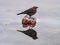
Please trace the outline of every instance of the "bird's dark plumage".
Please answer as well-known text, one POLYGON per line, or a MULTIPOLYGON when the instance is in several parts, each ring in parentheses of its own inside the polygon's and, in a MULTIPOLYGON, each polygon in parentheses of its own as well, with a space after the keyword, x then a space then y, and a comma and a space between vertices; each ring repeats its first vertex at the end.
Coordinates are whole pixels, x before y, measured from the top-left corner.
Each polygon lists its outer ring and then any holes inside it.
POLYGON ((18 15, 22 14, 26 14, 30 16, 34 15, 37 11, 38 6, 37 8, 37 6, 33 6, 32 8, 28 9, 23 12, 16 14, 18 15))
POLYGON ((25 31, 16 30, 23 33, 33 38, 34 40, 38 38, 37 36, 37 32, 36 31, 32 29, 29 29, 25 31))

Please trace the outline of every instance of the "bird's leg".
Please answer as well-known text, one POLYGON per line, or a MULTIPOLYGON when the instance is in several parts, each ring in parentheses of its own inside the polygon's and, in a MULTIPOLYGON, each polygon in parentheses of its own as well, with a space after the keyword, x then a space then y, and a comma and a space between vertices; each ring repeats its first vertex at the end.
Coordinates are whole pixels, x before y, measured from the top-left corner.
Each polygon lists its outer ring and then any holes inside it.
POLYGON ((29 29, 31 29, 33 28, 29 26, 29 29))
POLYGON ((30 25, 29 28, 30 30, 30 25))
POLYGON ((29 28, 30 29, 31 29, 30 25, 29 28))
POLYGON ((29 16, 29 19, 31 19, 31 16, 29 16))

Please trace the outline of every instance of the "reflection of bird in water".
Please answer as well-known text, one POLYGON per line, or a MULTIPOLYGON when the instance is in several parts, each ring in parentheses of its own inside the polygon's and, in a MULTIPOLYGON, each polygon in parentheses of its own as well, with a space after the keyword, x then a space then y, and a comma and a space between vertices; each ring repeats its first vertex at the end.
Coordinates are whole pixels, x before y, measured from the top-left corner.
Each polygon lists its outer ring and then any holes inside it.
POLYGON ((28 9, 23 12, 16 14, 18 15, 22 14, 26 14, 30 16, 34 15, 37 11, 38 6, 37 8, 37 6, 33 6, 32 8, 28 9))
POLYGON ((19 32, 21 32, 33 38, 34 40, 38 38, 37 36, 37 32, 36 31, 32 29, 29 29, 25 31, 16 30, 19 32))

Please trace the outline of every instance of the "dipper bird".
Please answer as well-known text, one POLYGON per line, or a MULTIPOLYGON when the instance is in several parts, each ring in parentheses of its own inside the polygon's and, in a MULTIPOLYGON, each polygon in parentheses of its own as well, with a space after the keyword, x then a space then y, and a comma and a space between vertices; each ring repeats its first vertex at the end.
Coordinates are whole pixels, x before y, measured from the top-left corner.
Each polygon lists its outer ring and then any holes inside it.
POLYGON ((21 32, 27 35, 28 36, 32 37, 34 40, 38 39, 37 34, 37 32, 33 29, 29 29, 25 31, 16 30, 19 32, 21 32))
POLYGON ((37 8, 37 6, 33 6, 32 8, 28 9, 23 12, 16 14, 18 15, 22 14, 26 14, 30 16, 34 15, 37 11, 38 6, 37 8))

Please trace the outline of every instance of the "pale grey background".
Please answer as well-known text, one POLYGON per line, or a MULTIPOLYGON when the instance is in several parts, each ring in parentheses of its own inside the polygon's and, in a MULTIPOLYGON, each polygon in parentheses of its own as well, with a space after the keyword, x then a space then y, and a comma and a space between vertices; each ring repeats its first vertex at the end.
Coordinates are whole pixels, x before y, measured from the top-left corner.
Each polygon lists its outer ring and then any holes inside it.
POLYGON ((0 45, 60 45, 60 0, 0 0, 0 45), (21 24, 21 20, 23 16, 24 18, 24 15, 18 16, 16 14, 25 10, 33 6, 38 6, 39 7, 37 12, 34 17, 38 18, 37 19, 37 24, 35 28, 33 28, 37 31, 38 35, 38 38, 40 39, 34 40, 31 38, 23 34, 16 31, 17 29, 24 30, 27 28, 23 28, 21 24))

